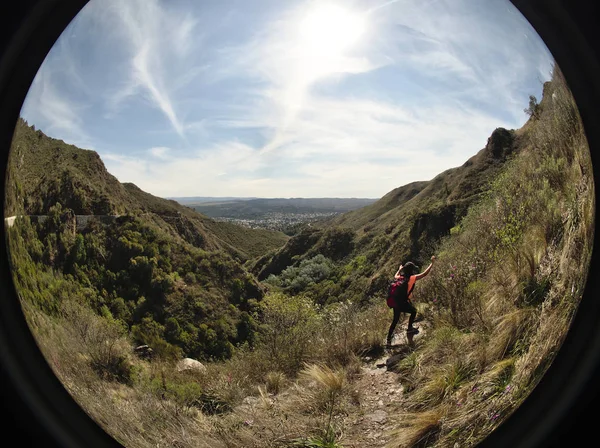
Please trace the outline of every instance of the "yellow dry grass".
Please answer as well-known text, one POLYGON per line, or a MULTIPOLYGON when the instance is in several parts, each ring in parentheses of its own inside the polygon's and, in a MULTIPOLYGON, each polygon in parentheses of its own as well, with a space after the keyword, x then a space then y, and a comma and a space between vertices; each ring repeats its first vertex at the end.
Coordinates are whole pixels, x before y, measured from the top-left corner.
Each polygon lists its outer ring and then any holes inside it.
POLYGON ((442 420, 447 414, 448 410, 446 406, 439 406, 429 410, 417 413, 405 413, 398 416, 397 421, 397 428, 391 433, 392 439, 388 445, 389 448, 418 448, 432 445, 442 425, 442 420))

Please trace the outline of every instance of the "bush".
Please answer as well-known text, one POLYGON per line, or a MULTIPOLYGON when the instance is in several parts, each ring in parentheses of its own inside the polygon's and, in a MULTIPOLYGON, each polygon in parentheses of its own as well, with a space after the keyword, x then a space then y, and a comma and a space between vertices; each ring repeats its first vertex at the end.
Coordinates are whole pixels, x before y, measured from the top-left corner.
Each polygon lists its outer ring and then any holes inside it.
POLYGON ((330 277, 333 273, 335 266, 332 261, 321 254, 308 259, 302 260, 298 266, 289 266, 278 276, 271 275, 267 278, 266 282, 274 286, 280 287, 293 294, 297 294, 305 290, 310 286, 321 282, 330 277))
POLYGON ((165 327, 151 318, 153 317, 147 316, 142 319, 140 323, 132 326, 131 330, 131 334, 134 340, 139 344, 147 345, 151 347, 154 355, 163 360, 172 360, 180 358, 182 354, 181 348, 171 344, 165 340, 165 327))
POLYGON ((268 352, 274 368, 293 376, 300 370, 302 366, 311 356, 311 347, 315 342, 319 319, 315 305, 307 298, 300 296, 289 297, 280 293, 271 293, 266 296, 260 304, 261 322, 260 342, 268 352))
POLYGON ((82 352, 89 360, 91 366, 102 379, 121 382, 127 384, 132 384, 135 370, 131 358, 131 347, 126 338, 126 328, 122 322, 109 317, 102 317, 97 315, 87 307, 72 301, 63 302, 62 313, 69 324, 69 328, 73 333, 73 337, 78 339, 82 352))

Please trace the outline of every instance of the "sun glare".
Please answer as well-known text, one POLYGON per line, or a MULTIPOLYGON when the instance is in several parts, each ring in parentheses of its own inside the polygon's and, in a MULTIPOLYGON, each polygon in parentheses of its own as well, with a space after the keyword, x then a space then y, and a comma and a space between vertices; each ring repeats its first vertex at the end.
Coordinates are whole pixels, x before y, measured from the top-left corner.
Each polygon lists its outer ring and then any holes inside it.
POLYGON ((336 5, 320 5, 308 13, 300 23, 299 33, 301 49, 306 56, 320 58, 336 58, 341 56, 355 44, 364 32, 365 28, 365 21, 361 15, 336 5))

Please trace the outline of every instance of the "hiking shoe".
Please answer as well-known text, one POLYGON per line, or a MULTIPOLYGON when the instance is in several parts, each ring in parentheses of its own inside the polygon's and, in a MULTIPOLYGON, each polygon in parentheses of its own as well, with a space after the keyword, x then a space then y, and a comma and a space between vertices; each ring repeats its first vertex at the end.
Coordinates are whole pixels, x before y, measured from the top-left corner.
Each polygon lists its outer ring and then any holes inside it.
POLYGON ((407 329, 406 333, 409 334, 418 334, 419 332, 420 331, 416 328, 415 327, 407 329))

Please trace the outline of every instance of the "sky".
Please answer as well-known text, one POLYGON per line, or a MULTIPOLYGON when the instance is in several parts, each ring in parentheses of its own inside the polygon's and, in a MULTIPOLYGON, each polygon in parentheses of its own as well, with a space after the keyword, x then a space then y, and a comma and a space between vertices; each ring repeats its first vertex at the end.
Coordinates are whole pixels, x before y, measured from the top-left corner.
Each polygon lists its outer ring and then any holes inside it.
POLYGON ((542 86, 551 76, 553 57, 532 27, 508 0, 307 0, 91 0, 63 32, 38 70, 20 115, 47 135, 98 153, 109 172, 122 182, 130 182, 159 197, 212 196, 262 197, 348 197, 379 198, 400 185, 431 179, 446 169, 459 166, 484 147, 494 128, 518 129, 525 123, 529 94, 541 99, 542 86))

